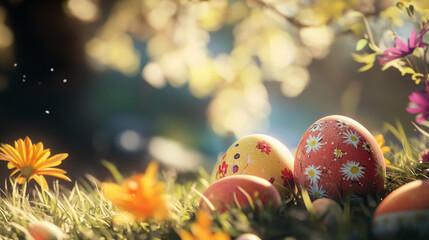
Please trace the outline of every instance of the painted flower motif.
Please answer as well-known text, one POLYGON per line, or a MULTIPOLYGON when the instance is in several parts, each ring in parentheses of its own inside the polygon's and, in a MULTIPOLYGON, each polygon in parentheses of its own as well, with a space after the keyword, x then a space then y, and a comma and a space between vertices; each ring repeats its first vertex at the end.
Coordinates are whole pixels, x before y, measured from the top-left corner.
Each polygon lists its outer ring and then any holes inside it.
POLYGON ((364 176, 365 172, 363 170, 366 168, 363 166, 359 166, 359 162, 351 161, 347 161, 347 163, 346 164, 342 164, 342 166, 340 169, 340 170, 347 179, 347 181, 352 180, 352 181, 356 181, 360 178, 364 176))
POLYGON ((294 179, 292 171, 287 168, 285 168, 281 171, 282 175, 281 178, 283 181, 283 186, 289 188, 294 186, 294 179))
POLYGON ((387 49, 380 55, 376 57, 382 60, 378 63, 382 64, 385 64, 389 62, 406 56, 413 53, 414 50, 418 47, 426 47, 427 45, 426 43, 422 41, 422 39, 423 35, 429 30, 427 27, 427 23, 420 32, 418 36, 417 35, 417 30, 412 30, 411 34, 408 40, 408 44, 407 44, 399 38, 395 38, 395 43, 396 47, 387 49))
POLYGON ((314 124, 310 130, 308 131, 314 132, 316 131, 320 131, 322 127, 322 125, 324 122, 325 121, 321 121, 319 122, 314 124))
POLYGON ((359 142, 359 138, 360 138, 357 134, 357 133, 350 130, 346 130, 346 132, 342 134, 344 134, 343 138, 347 140, 344 140, 344 143, 351 144, 357 149, 357 146, 359 142))
POLYGON ((313 198, 318 199, 316 198, 329 197, 326 194, 326 190, 324 190, 316 184, 315 184, 311 186, 308 190, 310 194, 311 194, 313 198))
POLYGON ((339 159, 340 158, 345 154, 341 149, 336 148, 335 147, 334 152, 335 157, 339 159))
POLYGON ((222 165, 221 163, 218 167, 218 170, 216 176, 221 175, 220 178, 226 177, 225 176, 227 172, 228 166, 228 165, 225 160, 224 162, 223 160, 222 165))
POLYGON ((25 140, 20 139, 15 142, 15 148, 8 144, 1 144, 0 151, 0 160, 8 161, 7 167, 10 169, 16 168, 10 175, 10 177, 20 172, 16 179, 15 179, 20 185, 33 179, 45 190, 49 190, 49 187, 43 175, 47 175, 57 177, 68 181, 72 181, 68 177, 64 175, 67 172, 58 168, 52 168, 59 165, 60 165, 62 161, 68 157, 68 154, 64 153, 54 155, 50 157, 50 149, 44 149, 43 144, 40 142, 36 144, 32 144, 30 138, 26 136, 25 140))
POLYGON ((383 167, 381 165, 377 164, 375 170, 376 173, 375 176, 380 176, 384 181, 386 178, 386 177, 383 167))
POLYGON ((417 123, 421 124, 422 123, 429 117, 429 95, 428 93, 429 89, 427 88, 426 87, 426 91, 420 92, 413 92, 408 96, 410 103, 409 102, 409 107, 406 107, 406 109, 409 113, 413 114, 417 114, 415 119, 417 123))
POLYGON ((260 143, 259 141, 256 147, 256 148, 261 150, 261 152, 265 152, 268 156, 271 150, 271 148, 270 144, 264 141, 261 141, 260 143))
POLYGON ((181 240, 229 240, 231 239, 229 235, 223 232, 217 232, 215 233, 211 231, 212 221, 212 220, 210 216, 207 212, 203 211, 198 211, 196 219, 197 219, 197 222, 192 223, 190 228, 190 232, 185 230, 180 230, 179 233, 181 240))
POLYGON ((309 138, 306 140, 307 144, 305 147, 306 147, 306 152, 307 154, 311 152, 312 151, 318 151, 322 146, 326 144, 321 142, 323 138, 323 137, 320 132, 316 137, 309 135, 309 138))
POLYGON ((64 239, 68 239, 65 234, 59 227, 52 223, 47 221, 38 221, 36 222, 31 224, 27 229, 32 238, 28 237, 25 239, 44 240, 56 239, 59 240, 64 239))
POLYGON ((362 143, 362 148, 363 148, 369 153, 371 153, 372 150, 371 147, 367 141, 366 141, 362 143))
POLYGON ((145 221, 150 218, 154 218, 160 220, 168 218, 168 206, 167 199, 164 191, 165 187, 163 183, 157 181, 158 165, 152 161, 144 174, 137 174, 130 178, 123 181, 121 185, 114 183, 102 183, 101 187, 103 195, 107 200, 111 201, 114 205, 130 214, 134 221, 145 221))
POLYGON ((342 122, 344 121, 336 120, 336 124, 337 126, 340 130, 344 130, 345 128, 349 128, 349 127, 346 123, 342 122))
POLYGON ((322 167, 320 166, 315 167, 314 165, 309 165, 305 170, 304 174, 307 175, 311 183, 311 184, 315 184, 320 178, 322 172, 319 169, 322 167))

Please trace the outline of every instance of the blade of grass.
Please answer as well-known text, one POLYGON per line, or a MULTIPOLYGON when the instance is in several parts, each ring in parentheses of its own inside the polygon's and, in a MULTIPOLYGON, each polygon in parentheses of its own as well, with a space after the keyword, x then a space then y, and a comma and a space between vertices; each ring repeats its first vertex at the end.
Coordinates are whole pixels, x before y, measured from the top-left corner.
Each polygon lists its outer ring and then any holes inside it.
POLYGON ((102 160, 101 163, 103 166, 107 168, 112 175, 114 179, 117 183, 119 183, 123 181, 123 177, 121 173, 120 173, 115 165, 111 163, 106 160, 102 160))

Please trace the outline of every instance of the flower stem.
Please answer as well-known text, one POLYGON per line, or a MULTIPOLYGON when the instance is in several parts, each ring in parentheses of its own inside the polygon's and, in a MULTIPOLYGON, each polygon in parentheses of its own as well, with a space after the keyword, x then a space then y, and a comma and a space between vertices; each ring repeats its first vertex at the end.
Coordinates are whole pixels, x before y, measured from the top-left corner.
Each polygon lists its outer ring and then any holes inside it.
POLYGON ((368 37, 370 42, 376 50, 380 50, 376 44, 375 44, 373 35, 367 19, 364 15, 363 17, 362 17, 366 28, 368 33, 368 37))
POLYGON ((28 181, 25 181, 22 188, 22 199, 21 204, 24 205, 24 202, 26 197, 26 193, 27 185, 28 181))
POLYGON ((424 47, 423 50, 423 61, 425 72, 425 82, 429 81, 428 80, 428 74, 427 59, 427 47, 424 47))

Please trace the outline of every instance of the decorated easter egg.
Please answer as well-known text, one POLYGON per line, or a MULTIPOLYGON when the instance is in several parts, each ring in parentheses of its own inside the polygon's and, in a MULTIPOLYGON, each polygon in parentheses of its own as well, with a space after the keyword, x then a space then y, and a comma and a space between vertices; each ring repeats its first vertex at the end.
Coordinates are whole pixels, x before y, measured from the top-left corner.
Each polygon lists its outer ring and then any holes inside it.
POLYGON ((242 234, 237 237, 236 240, 261 240, 261 238, 254 234, 248 233, 244 233, 246 234, 242 234))
POLYGON ((235 176, 229 176, 216 181, 203 193, 203 197, 200 202, 200 208, 208 210, 216 210, 223 213, 229 207, 238 205, 241 207, 247 206, 253 203, 256 208, 259 203, 265 206, 269 206, 277 207, 281 204, 281 199, 279 194, 275 187, 268 181, 259 177, 248 175, 239 175, 235 176))
POLYGON ((390 193, 379 205, 374 213, 373 222, 373 233, 378 238, 383 239, 391 237, 401 233, 414 238, 408 238, 411 239, 429 239, 429 180, 417 180, 402 186, 390 193))
POLYGON ((61 240, 66 239, 66 235, 63 233, 61 229, 52 223, 45 221, 40 221, 42 222, 37 222, 30 225, 27 229, 32 238, 27 237, 27 239, 44 240, 61 240))
POLYGON ((313 212, 314 214, 317 218, 328 230, 332 231, 336 229, 339 221, 342 215, 342 209, 339 204, 335 201, 331 199, 327 198, 320 198, 313 201, 313 212))
POLYGON ((242 175, 252 175, 260 177, 270 182, 279 192, 283 197, 294 189, 293 168, 293 156, 287 148, 286 146, 276 139, 266 135, 258 134, 256 135, 250 135, 237 140, 226 152, 217 168, 216 179, 220 179, 227 176, 242 175))
POLYGON ((360 124, 354 120, 344 116, 335 115, 325 117, 315 122, 304 134, 299 142, 295 156, 294 171, 296 182, 301 188, 306 188, 313 200, 314 199, 324 197, 332 198, 337 200, 346 196, 346 194, 351 193, 353 199, 358 199, 363 196, 380 192, 384 187, 386 169, 382 152, 378 144, 372 135, 360 124))

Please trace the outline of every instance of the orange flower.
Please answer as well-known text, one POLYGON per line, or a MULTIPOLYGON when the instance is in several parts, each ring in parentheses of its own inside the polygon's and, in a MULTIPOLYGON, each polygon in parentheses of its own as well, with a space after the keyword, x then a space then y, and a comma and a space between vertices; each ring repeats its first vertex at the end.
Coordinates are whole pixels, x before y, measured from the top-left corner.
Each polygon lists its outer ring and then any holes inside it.
MULTIPOLYGON (((383 145, 385 144, 385 140, 382 134, 378 134, 380 135, 375 136, 375 138, 383 154, 390 152, 390 147, 383 145)), ((386 167, 390 167, 392 166, 390 161, 385 158, 384 158, 386 166, 386 167)))
POLYGON ((8 161, 8 168, 11 169, 16 168, 10 175, 10 177, 20 171, 20 173, 15 180, 20 184, 33 179, 44 189, 49 190, 49 187, 43 175, 48 175, 60 178, 68 181, 72 181, 68 177, 64 175, 67 172, 58 168, 51 168, 59 165, 64 159, 68 157, 68 154, 64 153, 55 155, 50 158, 50 149, 44 149, 42 143, 32 144, 31 140, 27 136, 24 140, 20 139, 15 142, 15 148, 8 144, 1 144, 0 151, 0 160, 8 161))
POLYGON ((231 240, 230 236, 223 232, 220 232, 214 233, 210 230, 212 223, 212 221, 209 215, 209 214, 204 211, 199 211, 197 214, 197 222, 192 224, 191 227, 191 233, 187 231, 183 230, 181 230, 179 234, 182 240, 231 240))
POLYGON ((140 221, 144 221, 150 218, 154 218, 160 220, 167 218, 168 214, 167 200, 164 194, 164 184, 156 180, 158 168, 157 163, 150 163, 145 173, 146 174, 138 174, 130 178, 123 181, 121 185, 113 183, 103 183, 101 186, 104 197, 119 208, 130 213, 133 218, 132 220, 140 221))

